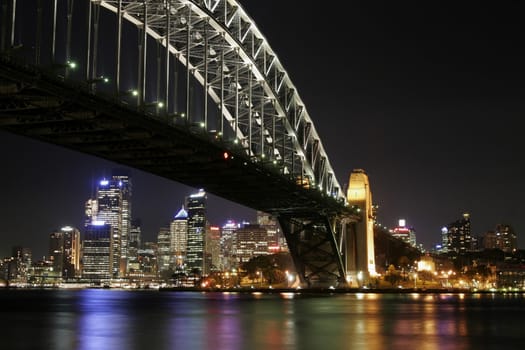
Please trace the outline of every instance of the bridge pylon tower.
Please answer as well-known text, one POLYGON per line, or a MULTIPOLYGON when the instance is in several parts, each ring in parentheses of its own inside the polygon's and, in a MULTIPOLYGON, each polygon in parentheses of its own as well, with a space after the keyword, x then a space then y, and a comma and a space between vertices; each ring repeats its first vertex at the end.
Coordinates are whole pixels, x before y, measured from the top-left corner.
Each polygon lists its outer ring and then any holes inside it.
POLYGON ((375 215, 372 203, 372 197, 369 180, 364 170, 360 169, 354 169, 350 175, 347 195, 348 205, 354 208, 359 212, 362 219, 351 224, 350 229, 346 237, 346 259, 345 264, 347 277, 350 285, 355 282, 358 286, 362 286, 368 283, 371 277, 376 276, 375 261, 374 236, 374 225, 375 215))

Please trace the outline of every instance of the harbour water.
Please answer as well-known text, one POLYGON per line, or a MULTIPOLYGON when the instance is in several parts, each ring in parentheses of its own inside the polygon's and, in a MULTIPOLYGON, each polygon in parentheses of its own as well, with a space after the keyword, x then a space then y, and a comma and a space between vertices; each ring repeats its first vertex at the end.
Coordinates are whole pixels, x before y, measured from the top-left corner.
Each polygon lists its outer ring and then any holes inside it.
POLYGON ((310 349, 365 349, 369 350, 382 349, 521 349, 525 341, 525 295, 521 293, 492 294, 462 293, 314 293, 249 293, 142 291, 103 289, 84 289, 80 290, 0 290, 0 324, 1 334, 0 349, 80 349, 84 350, 121 349, 211 349, 215 350, 310 349))

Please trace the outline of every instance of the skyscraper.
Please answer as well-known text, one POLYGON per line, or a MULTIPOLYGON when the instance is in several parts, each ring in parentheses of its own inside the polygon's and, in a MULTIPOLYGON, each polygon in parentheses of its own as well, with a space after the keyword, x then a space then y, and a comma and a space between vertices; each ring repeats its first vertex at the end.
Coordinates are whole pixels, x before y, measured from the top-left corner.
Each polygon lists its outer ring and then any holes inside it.
POLYGON ((86 202, 86 214, 87 218, 86 222, 93 221, 103 222, 110 225, 114 228, 113 233, 113 249, 112 258, 113 270, 118 272, 116 277, 125 277, 127 270, 127 266, 129 243, 129 238, 131 226, 131 201, 132 189, 130 176, 122 172, 118 173, 114 173, 110 179, 105 178, 99 181, 96 188, 96 200, 91 199, 86 202))
POLYGON ((110 225, 95 221, 93 223, 86 226, 83 242, 82 267, 82 278, 97 282, 107 282, 117 274, 114 270, 113 258, 112 256, 114 251, 112 246, 115 228, 110 225))
POLYGON ((206 247, 205 256, 205 263, 207 272, 218 271, 220 266, 220 227, 216 226, 207 225, 206 230, 206 236, 205 249, 206 247))
POLYGON ((254 257, 269 254, 268 243, 268 234, 266 229, 257 224, 248 224, 240 228, 236 231, 237 241, 237 248, 236 253, 240 264, 247 262, 254 257))
POLYGON ((414 247, 416 247, 417 246, 416 241, 416 234, 414 229, 415 228, 406 226, 406 222, 403 218, 398 221, 398 226, 391 230, 390 231, 391 235, 407 243, 414 247))
POLYGON ((238 267, 237 254, 236 256, 237 246, 237 241, 236 230, 240 228, 240 224, 239 224, 232 220, 228 220, 221 228, 220 245, 221 249, 220 258, 220 270, 226 270, 237 269, 238 267))
POLYGON ((517 237, 513 229, 510 225, 504 224, 497 224, 495 231, 490 231, 485 233, 482 240, 483 248, 488 249, 500 249, 505 252, 512 253, 517 249, 517 237))
POLYGON ((443 238, 443 246, 446 240, 446 251, 450 252, 454 252, 459 254, 463 254, 471 250, 471 227, 470 216, 468 213, 464 213, 461 219, 447 225, 445 230, 442 230, 443 238))
POLYGON ((61 276, 66 279, 78 276, 80 272, 80 233, 78 229, 68 226, 67 226, 50 234, 49 256, 53 264, 54 271, 59 271, 61 276))
POLYGON ((206 201, 207 199, 206 192, 201 189, 196 193, 186 197, 186 205, 188 216, 188 234, 187 241, 186 262, 187 272, 194 273, 205 274, 207 273, 204 262, 205 242, 206 212, 206 201))
POLYGON ((183 266, 185 262, 187 245, 188 227, 188 214, 183 206, 177 213, 174 218, 170 224, 170 252, 171 256, 170 263, 174 270, 183 266))
POLYGON ((259 211, 257 211, 257 222, 262 228, 266 229, 268 236, 268 245, 270 253, 274 253, 288 251, 288 248, 286 240, 277 221, 274 217, 269 214, 259 211))
POLYGON ((166 271, 170 272, 171 266, 170 267, 171 258, 171 237, 170 228, 166 227, 160 227, 157 237, 157 255, 158 269, 161 274, 166 271))
POLYGON ((14 246, 12 248, 11 261, 7 264, 5 274, 5 279, 24 280, 27 278, 27 275, 31 268, 32 264, 32 253, 30 249, 26 247, 14 246))
POLYGON ((139 219, 131 220, 130 232, 129 236, 128 257, 128 261, 130 257, 136 258, 138 255, 138 250, 142 248, 142 243, 141 222, 139 219))

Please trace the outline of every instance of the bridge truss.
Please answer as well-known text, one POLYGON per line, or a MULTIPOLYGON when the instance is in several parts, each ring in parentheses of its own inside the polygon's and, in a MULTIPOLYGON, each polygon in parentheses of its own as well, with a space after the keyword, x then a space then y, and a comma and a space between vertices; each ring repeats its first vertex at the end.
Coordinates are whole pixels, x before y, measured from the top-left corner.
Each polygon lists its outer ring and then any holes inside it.
POLYGON ((307 110, 284 68, 255 23, 235 0, 132 0, 37 1, 12 0, 2 7, 0 118, 0 128, 131 166, 192 186, 205 188, 209 192, 276 216, 285 235, 301 279, 305 283, 342 283, 345 278, 344 254, 345 222, 359 220, 350 209, 307 110))

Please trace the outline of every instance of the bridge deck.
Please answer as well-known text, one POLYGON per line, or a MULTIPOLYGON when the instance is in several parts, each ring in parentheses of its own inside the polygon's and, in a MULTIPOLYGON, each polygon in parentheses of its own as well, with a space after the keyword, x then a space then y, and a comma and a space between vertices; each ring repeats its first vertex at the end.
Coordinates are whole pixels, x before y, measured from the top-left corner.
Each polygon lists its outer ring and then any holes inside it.
POLYGON ((7 59, 3 59, 0 66, 0 128, 7 131, 62 146, 138 169, 197 188, 202 188, 211 193, 254 209, 276 214, 289 212, 295 215, 321 215, 350 212, 343 204, 317 190, 301 186, 293 179, 279 173, 273 165, 250 159, 237 145, 225 142, 215 135, 204 132, 196 125, 188 125, 173 118, 138 112, 112 99, 89 93, 86 86, 66 83, 27 66, 19 66, 7 59))

